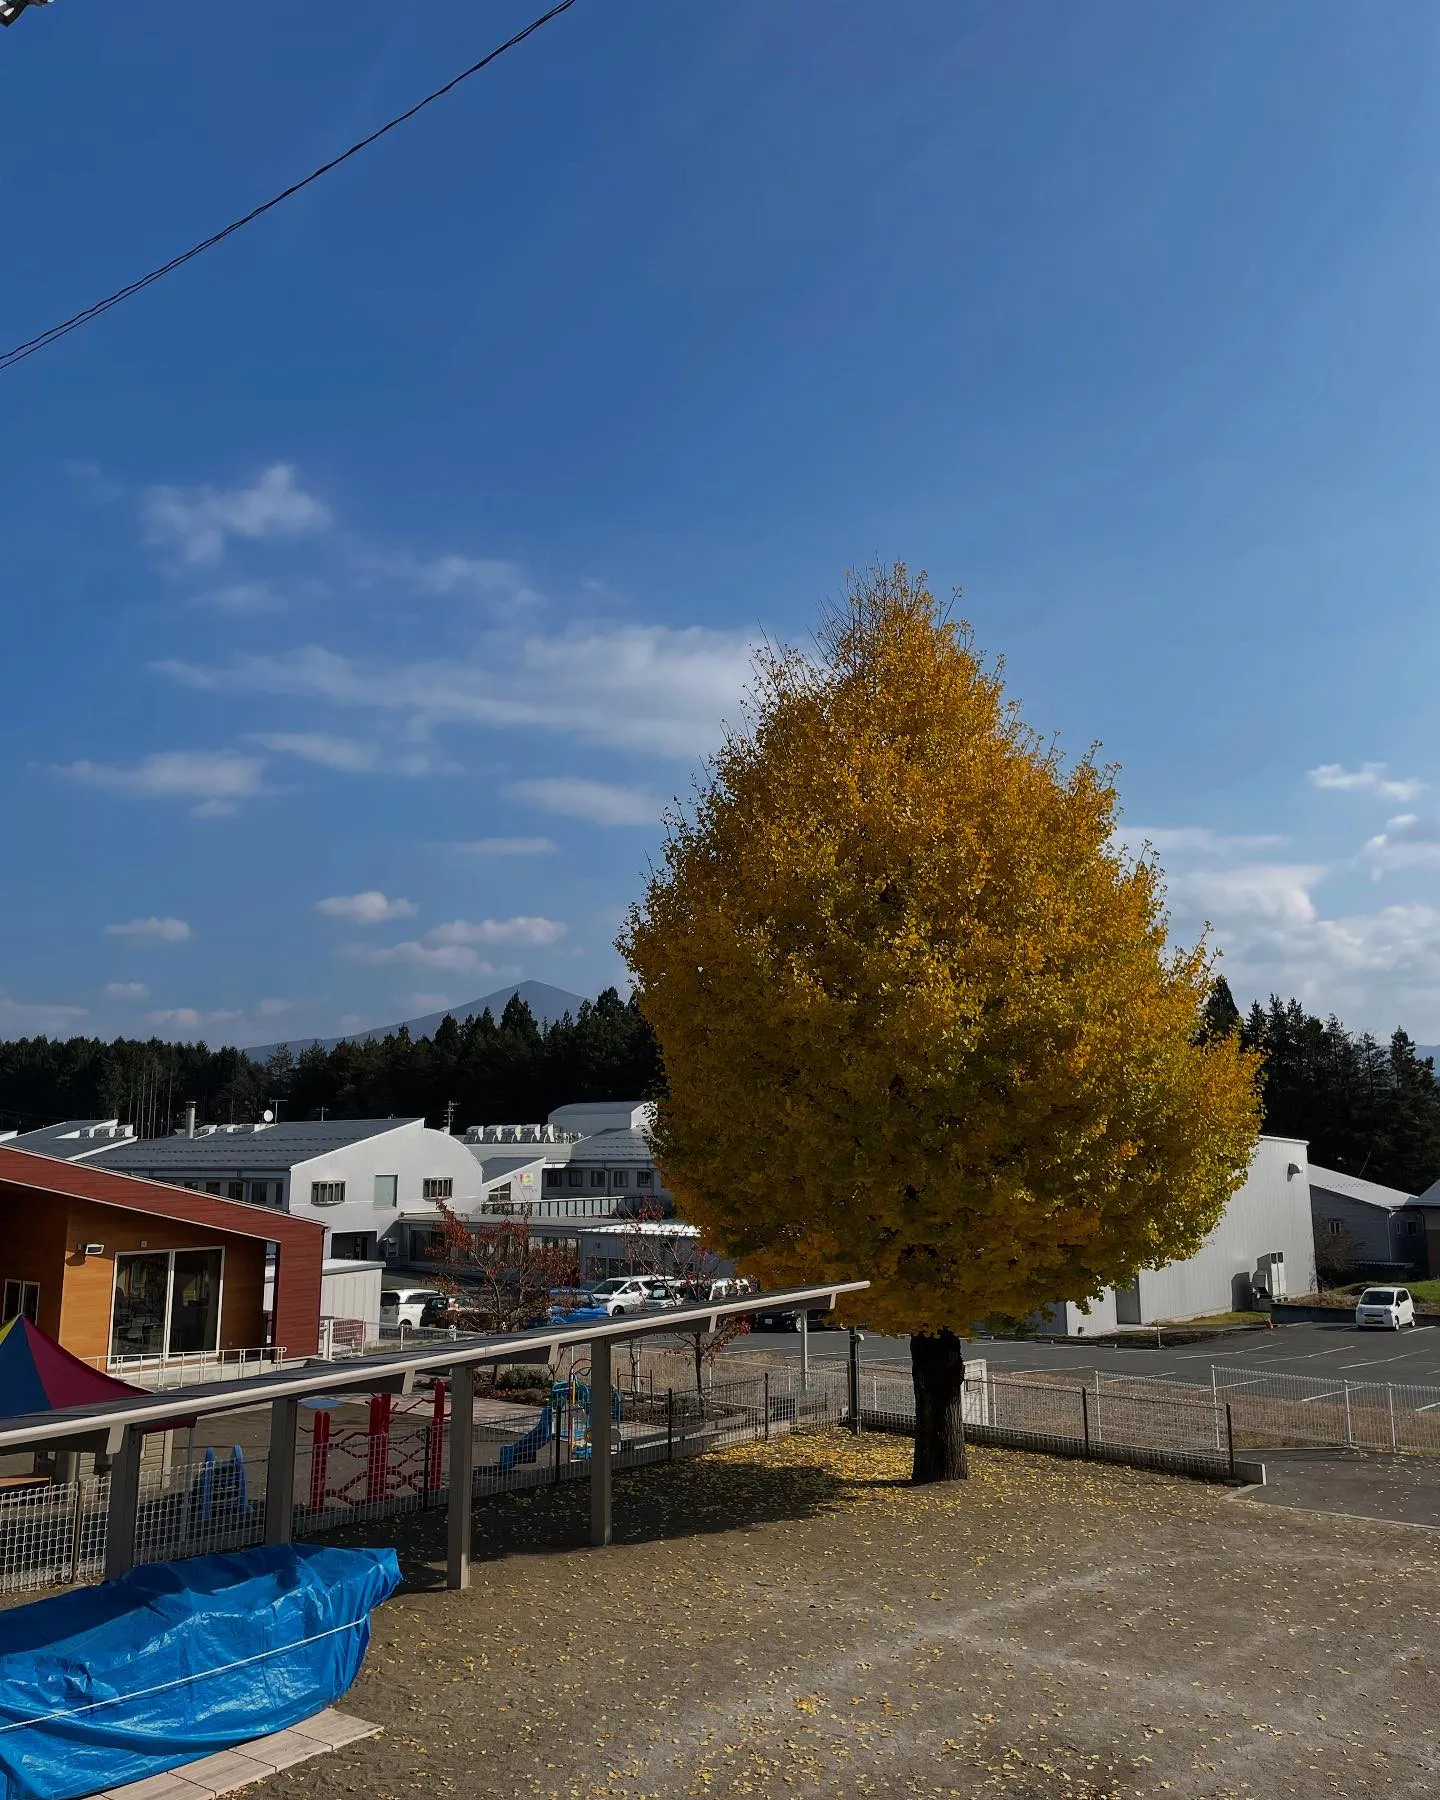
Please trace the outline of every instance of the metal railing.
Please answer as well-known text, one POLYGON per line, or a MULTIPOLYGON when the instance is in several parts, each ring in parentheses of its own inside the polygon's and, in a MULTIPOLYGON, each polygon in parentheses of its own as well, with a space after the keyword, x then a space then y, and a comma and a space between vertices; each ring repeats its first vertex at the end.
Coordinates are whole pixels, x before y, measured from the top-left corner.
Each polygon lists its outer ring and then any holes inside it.
MULTIPOLYGON (((297 1443, 294 1473, 294 1536, 315 1537, 338 1527, 446 1506, 451 1421, 442 1421, 430 1397, 421 1395, 375 1432, 358 1408, 354 1427, 345 1425, 346 1414, 315 1413, 297 1443)), ((761 1371, 715 1382, 705 1388, 620 1389, 612 1466, 616 1471, 686 1458, 796 1430, 839 1424, 847 1414, 845 1382, 826 1381, 801 1394, 798 1380, 761 1371)), ((249 1547, 265 1540, 266 1454, 212 1451, 167 1468, 158 1453, 142 1470, 135 1530, 136 1562, 171 1560, 249 1547)), ((101 1474, 66 1483, 44 1483, 0 1493, 0 1593, 22 1592, 98 1579, 104 1571, 111 1475, 101 1474)), ((477 1407, 472 1490, 476 1499, 589 1478, 590 1417, 571 1383, 564 1398, 547 1406, 477 1407)))
POLYGON ((209 1352, 114 1355, 91 1356, 83 1359, 88 1365, 138 1387, 157 1389, 253 1376, 284 1365, 290 1355, 284 1346, 267 1345, 209 1352))

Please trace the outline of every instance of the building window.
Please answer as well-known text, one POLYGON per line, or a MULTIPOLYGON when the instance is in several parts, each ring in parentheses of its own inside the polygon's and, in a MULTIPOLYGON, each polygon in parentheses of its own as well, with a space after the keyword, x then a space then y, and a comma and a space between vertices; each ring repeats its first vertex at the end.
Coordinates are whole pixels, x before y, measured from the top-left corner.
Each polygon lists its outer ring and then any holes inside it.
POLYGON ((311 1183, 311 1204, 317 1206, 328 1206, 342 1204, 345 1199, 346 1185, 344 1181, 319 1181, 311 1183))
POLYGON ((1404 1231, 1406 1236, 1415 1236, 1419 1235, 1420 1229, 1420 1220, 1411 1218, 1404 1221, 1404 1231))
POLYGON ((252 1181, 249 1185, 248 1198, 252 1204, 264 1206, 269 1204, 271 1184, 267 1181, 252 1181))
POLYGON ((604 1170, 591 1170, 589 1184, 592 1189, 604 1189, 606 1185, 606 1175, 604 1170))
POLYGON ((623 1170, 610 1172, 610 1182, 613 1188, 624 1188, 628 1186, 628 1172, 623 1170))
POLYGON ((570 1168, 567 1172, 567 1180, 569 1188, 581 1188, 584 1183, 584 1175, 582 1170, 570 1168))
POLYGON ((330 1253, 334 1259, 362 1261, 373 1259, 373 1235, 368 1233, 337 1233, 332 1233, 330 1253))
POLYGON ((231 1181, 226 1184, 226 1197, 232 1200, 243 1201, 245 1193, 243 1181, 231 1181))
POLYGON ((498 1207, 502 1206, 508 1209, 512 1200, 512 1186, 510 1182, 495 1185, 489 1192, 488 1199, 494 1205, 498 1207))
POLYGON ((110 1344, 111 1358, 214 1353, 218 1348, 224 1251, 217 1249, 147 1252, 117 1255, 110 1344))
POLYGON ((453 1178, 424 1178, 422 1185, 422 1199, 430 1201, 442 1200, 447 1201, 453 1198, 453 1178))
POLYGON ((561 1169, 548 1169, 545 1173, 545 1184, 547 1188, 556 1189, 563 1187, 565 1178, 565 1171, 561 1169))
POLYGON ((204 1184, 204 1191, 209 1194, 217 1196, 221 1195, 221 1184, 217 1181, 206 1181, 204 1184))
POLYGON ((5 1280, 3 1291, 3 1304, 0 1308, 0 1324, 7 1323, 17 1317, 22 1317, 38 1325, 38 1302, 39 1284, 33 1281, 5 1280))
POLYGON ((374 1180, 374 1206, 394 1209, 398 1203, 398 1175, 375 1175, 374 1180))
POLYGON ((653 1170, 641 1169, 636 1172, 636 1184, 638 1188, 652 1188, 654 1179, 653 1170))
POLYGON ((1336 1219, 1326 1219, 1326 1233, 1334 1238, 1341 1235, 1344 1229, 1342 1220, 1336 1219))

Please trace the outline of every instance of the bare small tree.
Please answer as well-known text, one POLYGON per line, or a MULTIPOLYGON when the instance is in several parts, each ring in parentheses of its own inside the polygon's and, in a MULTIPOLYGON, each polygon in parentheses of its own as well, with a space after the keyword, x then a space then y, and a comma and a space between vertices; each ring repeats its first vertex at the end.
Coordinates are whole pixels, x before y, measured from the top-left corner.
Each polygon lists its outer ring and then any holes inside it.
POLYGON ((1326 1221, 1327 1229, 1316 1235, 1316 1285, 1321 1289, 1341 1287, 1354 1278, 1359 1261, 1359 1246, 1352 1233, 1343 1224, 1338 1232, 1329 1230, 1330 1221, 1326 1221))
POLYGON ((435 1279, 435 1286, 448 1298, 453 1322, 467 1330, 505 1334, 524 1329, 546 1314, 554 1289, 573 1289, 578 1283, 578 1260, 573 1246, 533 1235, 528 1207, 511 1219, 471 1226, 442 1202, 437 1202, 444 1269, 435 1279))
MULTIPOLYGON (((693 1229, 668 1218, 657 1204, 649 1203, 635 1215, 626 1234, 626 1258, 635 1273, 655 1277, 673 1285, 683 1303, 702 1303, 718 1297, 716 1288, 728 1283, 727 1292, 746 1292, 754 1285, 747 1280, 724 1274, 726 1260, 693 1229)), ((685 1346, 691 1358, 698 1405, 704 1413, 704 1373, 730 1344, 751 1330, 749 1317, 731 1316, 718 1320, 714 1330, 699 1328, 675 1332, 675 1339, 685 1346)))

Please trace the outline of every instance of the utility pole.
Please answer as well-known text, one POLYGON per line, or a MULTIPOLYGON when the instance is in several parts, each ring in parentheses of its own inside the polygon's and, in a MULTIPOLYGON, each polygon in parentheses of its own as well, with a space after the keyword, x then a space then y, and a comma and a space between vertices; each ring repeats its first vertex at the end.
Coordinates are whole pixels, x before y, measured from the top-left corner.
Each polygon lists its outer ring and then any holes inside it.
POLYGON ((452 1099, 446 1103, 444 1128, 447 1135, 452 1134, 453 1120, 458 1104, 457 1100, 452 1099))

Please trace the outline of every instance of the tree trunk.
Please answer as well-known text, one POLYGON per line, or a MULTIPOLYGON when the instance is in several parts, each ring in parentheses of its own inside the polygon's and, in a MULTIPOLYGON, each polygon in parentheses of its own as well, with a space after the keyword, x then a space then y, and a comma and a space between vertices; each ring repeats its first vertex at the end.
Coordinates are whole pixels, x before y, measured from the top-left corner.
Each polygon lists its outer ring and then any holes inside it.
POLYGON ((917 1484, 968 1477, 962 1406, 964 1373, 963 1342, 948 1329, 937 1334, 916 1334, 910 1339, 915 1408, 915 1429, 912 1480, 917 1484))

